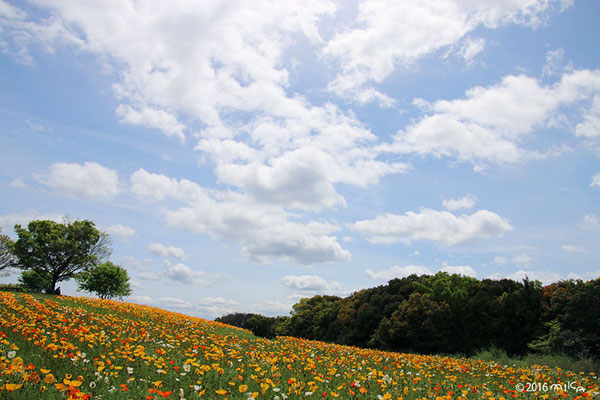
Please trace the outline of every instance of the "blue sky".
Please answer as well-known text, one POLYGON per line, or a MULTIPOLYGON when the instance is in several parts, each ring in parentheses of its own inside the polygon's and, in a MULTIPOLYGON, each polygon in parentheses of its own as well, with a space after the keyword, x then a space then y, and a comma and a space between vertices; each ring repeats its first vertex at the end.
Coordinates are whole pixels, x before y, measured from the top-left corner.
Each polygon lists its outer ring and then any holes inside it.
MULTIPOLYGON (((274 2, 118 1, 95 2, 34 0, 26 2, 0 0, 0 227, 11 236, 14 224, 42 218, 61 220, 62 216, 92 220, 113 238, 112 261, 127 268, 135 291, 129 300, 209 318, 234 311, 286 315, 298 299, 318 294, 348 295, 354 291, 383 284, 392 278, 443 270, 482 278, 531 278, 547 283, 569 278, 590 279, 600 276, 600 65, 599 27, 600 2, 563 0, 459 1, 274 2)), ((63 293, 79 295, 73 282, 62 284, 63 293)), ((4 282, 16 281, 18 274, 3 277, 4 282)))

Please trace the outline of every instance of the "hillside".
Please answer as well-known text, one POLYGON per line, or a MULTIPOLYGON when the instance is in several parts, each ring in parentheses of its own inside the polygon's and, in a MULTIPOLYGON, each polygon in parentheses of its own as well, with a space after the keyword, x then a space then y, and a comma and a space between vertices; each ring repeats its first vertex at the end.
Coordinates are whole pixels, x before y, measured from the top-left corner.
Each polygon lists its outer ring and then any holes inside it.
POLYGON ((255 398, 274 399, 321 398, 364 399, 539 398, 592 398, 600 392, 597 376, 573 373, 543 366, 531 369, 500 365, 480 360, 384 352, 286 337, 270 340, 258 338, 247 331, 222 324, 146 306, 106 300, 74 297, 19 294, 0 292, 0 389, 4 398, 15 399, 156 399, 171 398, 244 399, 255 398))

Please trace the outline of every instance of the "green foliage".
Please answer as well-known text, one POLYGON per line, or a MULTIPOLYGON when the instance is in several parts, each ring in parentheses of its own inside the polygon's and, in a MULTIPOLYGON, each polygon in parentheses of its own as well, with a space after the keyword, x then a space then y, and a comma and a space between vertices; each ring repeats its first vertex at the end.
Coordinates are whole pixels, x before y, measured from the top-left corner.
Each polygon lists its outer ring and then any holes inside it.
POLYGON ((390 318, 384 318, 374 335, 377 341, 389 349, 423 353, 442 352, 448 348, 451 340, 451 325, 452 317, 449 305, 445 302, 437 302, 431 299, 428 294, 414 293, 407 300, 403 301, 390 318))
POLYGON ((260 315, 254 314, 246 321, 246 328, 252 331, 254 335, 270 339, 283 334, 281 326, 286 323, 289 318, 287 317, 268 317, 260 315))
POLYGON ((14 243, 10 237, 3 234, 0 227, 0 271, 9 268, 16 267, 17 263, 17 259, 13 254, 12 250, 14 243))
POLYGON ((488 279, 480 280, 470 277, 441 272, 434 275, 412 276, 391 280, 388 284, 356 292, 345 298, 330 296, 318 296, 302 299, 293 306, 292 316, 276 324, 273 319, 253 315, 253 331, 261 336, 286 335, 356 346, 408 352, 474 355, 480 349, 494 349, 493 359, 512 359, 525 356, 533 350, 531 357, 556 357, 566 353, 570 358, 586 360, 600 360, 600 313, 589 312, 600 309, 600 278, 593 281, 565 281, 544 287, 539 282, 526 279, 520 282, 508 279, 494 280, 488 279))
POLYGON ((523 357, 511 357, 502 349, 492 345, 491 347, 477 351, 472 358, 493 362, 502 365, 530 368, 535 365, 546 365, 553 368, 557 367, 569 371, 589 373, 592 372, 596 374, 600 372, 600 363, 590 358, 580 358, 557 353, 553 354, 528 354, 523 357))
POLYGON ((551 285, 544 290, 545 303, 547 310, 545 315, 546 325, 546 332, 538 339, 530 343, 530 348, 539 352, 549 354, 566 354, 583 358, 590 357, 600 360, 600 314, 594 311, 600 309, 600 278, 586 282, 570 280, 561 282, 551 285))
POLYGON ((46 273, 39 274, 36 270, 23 270, 19 279, 19 284, 23 287, 25 291, 30 292, 37 293, 48 292, 50 289, 51 280, 50 276, 46 273))
POLYGON ((320 335, 326 334, 329 323, 335 319, 337 304, 340 298, 336 296, 322 296, 318 295, 311 298, 304 298, 294 305, 291 318, 285 325, 289 335, 299 337, 310 339, 318 339, 325 340, 320 335))
POLYGON ((15 231, 18 237, 13 247, 13 254, 18 258, 17 267, 26 270, 34 270, 40 275, 48 275, 50 279, 49 291, 54 293, 57 282, 70 279, 80 272, 84 272, 106 258, 110 255, 109 239, 107 235, 99 231, 91 221, 66 221, 62 223, 46 220, 38 220, 29 222, 27 229, 15 224, 15 231))
POLYGON ((234 326, 241 328, 248 329, 247 324, 248 319, 257 314, 247 313, 232 313, 216 318, 215 321, 234 326))
POLYGON ((0 291, 13 292, 24 292, 25 290, 22 285, 18 284, 6 284, 2 283, 4 284, 0 284, 0 291))
POLYGON ((104 299, 108 298, 121 297, 131 294, 131 290, 129 282, 129 277, 125 269, 108 261, 104 263, 99 264, 76 276, 78 283, 79 289, 93 293, 104 299))

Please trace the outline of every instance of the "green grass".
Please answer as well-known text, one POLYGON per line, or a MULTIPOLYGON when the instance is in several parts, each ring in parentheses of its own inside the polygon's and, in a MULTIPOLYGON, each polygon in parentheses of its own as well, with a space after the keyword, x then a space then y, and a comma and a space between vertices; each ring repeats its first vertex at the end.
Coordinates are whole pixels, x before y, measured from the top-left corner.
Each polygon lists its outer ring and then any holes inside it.
POLYGON ((496 347, 490 347, 490 348, 478 351, 472 358, 497 362, 497 364, 530 368, 535 365, 545 365, 551 367, 575 372, 592 373, 600 374, 600 364, 589 358, 577 358, 562 354, 537 354, 533 353, 520 357, 511 357, 503 350, 496 347))

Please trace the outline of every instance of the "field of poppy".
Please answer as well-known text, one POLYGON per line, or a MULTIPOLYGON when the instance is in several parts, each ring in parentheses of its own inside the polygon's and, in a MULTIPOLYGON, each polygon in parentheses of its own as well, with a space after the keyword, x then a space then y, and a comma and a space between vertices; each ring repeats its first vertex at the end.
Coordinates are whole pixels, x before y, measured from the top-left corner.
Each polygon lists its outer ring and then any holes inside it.
POLYGON ((250 332, 218 323, 146 306, 107 300, 78 297, 34 295, 0 292, 0 397, 19 399, 196 399, 317 399, 329 398, 352 399, 581 399, 600 398, 600 386, 596 375, 569 372, 544 366, 520 368, 473 359, 391 353, 330 344, 287 337, 270 340, 255 337, 250 332))

